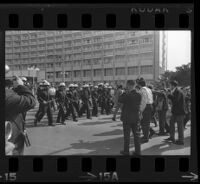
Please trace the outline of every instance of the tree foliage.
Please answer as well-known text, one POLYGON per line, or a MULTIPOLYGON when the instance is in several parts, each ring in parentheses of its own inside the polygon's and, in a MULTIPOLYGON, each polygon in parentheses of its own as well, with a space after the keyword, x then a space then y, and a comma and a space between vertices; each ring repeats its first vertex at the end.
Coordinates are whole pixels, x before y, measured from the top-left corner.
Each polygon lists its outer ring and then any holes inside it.
POLYGON ((161 77, 160 82, 163 82, 167 84, 168 86, 169 81, 174 80, 176 80, 179 84, 181 86, 189 86, 191 83, 191 63, 187 63, 189 64, 182 65, 178 67, 176 67, 176 71, 165 71, 165 72, 161 77))

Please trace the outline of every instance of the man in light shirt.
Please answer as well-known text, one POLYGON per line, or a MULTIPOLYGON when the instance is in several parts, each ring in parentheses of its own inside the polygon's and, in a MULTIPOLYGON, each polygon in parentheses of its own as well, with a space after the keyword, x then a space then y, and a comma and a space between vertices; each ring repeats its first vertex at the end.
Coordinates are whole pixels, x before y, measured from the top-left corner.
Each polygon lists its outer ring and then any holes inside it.
POLYGON ((141 77, 139 81, 138 79, 138 84, 140 87, 140 91, 142 95, 141 109, 143 118, 142 118, 141 122, 141 126, 144 137, 142 137, 142 142, 146 143, 147 142, 148 142, 150 137, 156 133, 150 127, 150 125, 153 107, 152 108, 153 100, 153 95, 151 89, 149 89, 146 85, 146 83, 144 79, 142 78, 141 77))

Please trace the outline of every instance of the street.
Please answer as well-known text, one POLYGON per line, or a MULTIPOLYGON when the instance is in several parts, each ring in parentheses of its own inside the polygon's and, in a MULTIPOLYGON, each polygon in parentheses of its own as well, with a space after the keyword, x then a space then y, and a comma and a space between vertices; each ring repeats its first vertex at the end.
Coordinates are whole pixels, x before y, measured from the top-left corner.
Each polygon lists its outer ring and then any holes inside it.
MULTIPOLYGON (((79 122, 74 122, 71 120, 65 120, 66 125, 55 124, 57 115, 57 111, 53 113, 55 127, 48 126, 47 118, 45 114, 45 116, 38 125, 37 127, 33 127, 34 116, 38 108, 38 104, 35 108, 27 113, 26 122, 26 126, 29 137, 31 143, 31 147, 25 147, 25 151, 24 155, 120 155, 119 151, 123 149, 123 137, 122 122, 119 120, 120 114, 118 116, 117 121, 112 121, 112 115, 101 115, 98 117, 92 117, 92 119, 86 119, 85 114, 82 118, 78 118, 79 122)), ((163 140, 169 136, 160 136, 154 135, 152 139, 147 143, 142 144, 142 155, 190 155, 190 121, 187 125, 187 129, 184 131, 185 139, 185 146, 176 145, 171 143, 163 142, 163 140)), ((132 135, 131 136, 130 151, 134 151, 134 145, 132 135)), ((158 131, 158 127, 152 127, 157 133, 158 131)), ((177 138, 177 132, 176 134, 176 140, 177 138)))

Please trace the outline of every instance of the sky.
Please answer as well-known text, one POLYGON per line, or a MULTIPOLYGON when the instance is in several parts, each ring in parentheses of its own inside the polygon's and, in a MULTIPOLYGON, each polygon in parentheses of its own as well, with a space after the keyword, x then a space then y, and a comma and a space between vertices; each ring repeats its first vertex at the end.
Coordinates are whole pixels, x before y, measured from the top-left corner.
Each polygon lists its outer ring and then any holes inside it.
POLYGON ((191 62, 191 32, 189 31, 167 31, 168 41, 168 56, 167 54, 168 61, 168 65, 167 69, 170 70, 174 71, 176 66, 181 66, 182 64, 186 64, 190 62, 191 62))

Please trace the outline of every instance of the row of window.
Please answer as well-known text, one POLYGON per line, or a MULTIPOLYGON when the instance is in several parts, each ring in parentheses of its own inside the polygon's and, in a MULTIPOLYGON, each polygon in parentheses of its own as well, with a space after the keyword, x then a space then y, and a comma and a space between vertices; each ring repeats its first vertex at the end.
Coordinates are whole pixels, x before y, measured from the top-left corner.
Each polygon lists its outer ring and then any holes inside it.
MULTIPOLYGON (((96 46, 96 48, 100 48, 102 47, 101 45, 104 41, 106 42, 102 45, 105 45, 105 48, 124 47, 126 46, 124 45, 131 45, 147 43, 151 43, 153 42, 153 38, 148 36, 149 37, 137 38, 139 39, 132 38, 128 38, 127 41, 124 39, 114 42, 115 41, 115 37, 111 38, 105 38, 107 39, 99 38, 93 38, 80 40, 76 41, 68 41, 61 39, 52 39, 54 38, 48 39, 46 40, 47 46, 48 49, 54 45, 55 43, 55 47, 61 48, 63 45, 63 47, 82 46, 93 44, 100 44, 100 47, 96 46), (111 42, 113 43, 108 43, 111 42), (58 43, 59 42, 61 43, 58 43)), ((37 40, 25 40, 19 41, 21 40, 13 41, 7 41, 6 43, 6 47, 12 47, 24 45, 25 46, 32 45, 45 44, 45 39, 41 39, 37 40)))
MULTIPOLYGON (((92 77, 92 70, 82 70, 84 71, 78 70, 74 70, 76 71, 65 71, 64 73, 60 71, 56 71, 55 73, 55 77, 57 78, 61 78, 63 77, 67 78, 76 77, 74 78, 81 77, 92 77), (72 75, 73 73, 73 77, 72 75)), ((96 77, 104 75, 105 76, 113 76, 115 72, 115 76, 126 75, 126 72, 125 67, 120 67, 118 68, 114 68, 116 69, 111 68, 101 69, 94 69, 93 72, 93 76, 96 77)), ((140 68, 136 66, 134 67, 128 67, 127 70, 127 74, 130 75, 138 75, 139 73, 142 74, 152 74, 153 72, 153 66, 141 66, 140 68)), ((47 78, 53 78, 54 76, 53 77, 54 72, 47 72, 47 78)))
POLYGON ((6 32, 6 40, 10 40, 15 39, 13 40, 18 40, 23 39, 21 40, 28 39, 34 39, 48 37, 53 37, 60 38, 63 36, 68 37, 72 37, 76 39, 82 38, 82 37, 101 36, 103 35, 109 37, 109 36, 122 37, 127 34, 128 35, 133 36, 149 34, 150 33, 151 35, 151 31, 77 31, 36 31, 31 32, 25 31, 19 31, 15 32, 13 31, 9 31, 11 32, 6 32))

